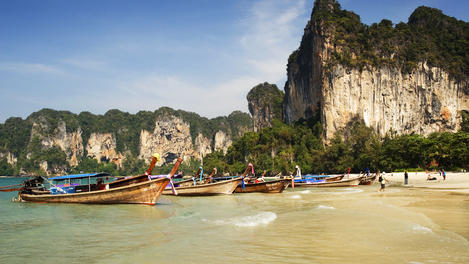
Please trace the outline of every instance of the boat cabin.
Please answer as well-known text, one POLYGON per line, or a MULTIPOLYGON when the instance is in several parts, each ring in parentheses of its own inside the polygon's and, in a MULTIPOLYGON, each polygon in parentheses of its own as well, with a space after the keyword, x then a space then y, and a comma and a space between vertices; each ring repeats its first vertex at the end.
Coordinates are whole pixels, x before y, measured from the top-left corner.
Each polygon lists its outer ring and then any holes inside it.
POLYGON ((110 177, 110 174, 106 173, 93 173, 89 174, 80 174, 59 176, 48 179, 53 181, 50 187, 50 193, 53 194, 78 193, 109 189, 109 184, 106 183, 115 180, 114 177, 110 177))
POLYGON ((331 177, 328 175, 316 175, 308 174, 306 175, 302 175, 301 178, 296 178, 295 176, 294 182, 297 183, 312 183, 325 182, 327 178, 331 177))

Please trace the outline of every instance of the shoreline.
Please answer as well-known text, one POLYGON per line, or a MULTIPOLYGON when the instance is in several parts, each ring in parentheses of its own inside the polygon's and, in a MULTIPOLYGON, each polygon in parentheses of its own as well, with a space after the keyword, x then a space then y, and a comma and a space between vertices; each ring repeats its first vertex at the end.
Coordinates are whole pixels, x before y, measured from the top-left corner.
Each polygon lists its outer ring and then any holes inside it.
POLYGON ((386 185, 391 187, 394 185, 398 185, 402 187, 411 188, 425 189, 439 191, 452 192, 458 194, 469 194, 469 172, 446 172, 446 180, 437 172, 412 172, 408 173, 408 183, 406 186, 404 183, 404 172, 398 172, 396 173, 385 173, 383 177, 389 181, 386 185), (427 176, 429 175, 436 178, 436 180, 427 181, 427 176))

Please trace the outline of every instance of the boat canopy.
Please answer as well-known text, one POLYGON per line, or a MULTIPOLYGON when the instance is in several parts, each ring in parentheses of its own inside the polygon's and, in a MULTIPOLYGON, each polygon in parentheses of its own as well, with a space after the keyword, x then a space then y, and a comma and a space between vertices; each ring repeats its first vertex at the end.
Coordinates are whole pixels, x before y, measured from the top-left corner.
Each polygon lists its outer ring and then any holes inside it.
POLYGON ((111 174, 107 173, 91 173, 89 174, 79 174, 69 175, 59 176, 51 178, 48 179, 51 180, 58 180, 75 179, 79 179, 83 178, 96 177, 108 176, 111 174))

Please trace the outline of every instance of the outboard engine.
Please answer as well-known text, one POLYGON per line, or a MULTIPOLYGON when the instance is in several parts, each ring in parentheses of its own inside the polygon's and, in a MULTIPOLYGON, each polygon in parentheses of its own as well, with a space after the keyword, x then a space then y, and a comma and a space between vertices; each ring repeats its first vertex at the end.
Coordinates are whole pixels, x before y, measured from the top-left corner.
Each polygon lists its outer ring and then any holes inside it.
POLYGON ((32 194, 32 190, 37 190, 44 191, 45 189, 43 184, 44 182, 44 178, 41 176, 37 176, 33 178, 26 180, 23 181, 23 188, 21 191, 22 193, 31 194, 32 194))

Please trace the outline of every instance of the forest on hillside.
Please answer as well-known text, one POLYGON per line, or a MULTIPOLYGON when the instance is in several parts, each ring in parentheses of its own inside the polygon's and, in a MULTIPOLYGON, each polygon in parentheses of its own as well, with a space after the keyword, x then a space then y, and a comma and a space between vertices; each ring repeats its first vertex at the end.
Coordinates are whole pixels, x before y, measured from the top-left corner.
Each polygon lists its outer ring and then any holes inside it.
POLYGON ((366 127, 364 123, 358 120, 347 130, 337 132, 329 145, 325 146, 321 140, 321 123, 302 120, 288 126, 277 119, 271 127, 265 128, 258 132, 249 132, 235 142, 225 155, 219 152, 215 152, 204 157, 204 167, 216 167, 221 171, 227 171, 232 174, 242 172, 245 168, 247 163, 251 162, 260 174, 264 169, 271 175, 288 175, 294 171, 295 166, 299 165, 303 173, 343 173, 350 168, 352 172, 358 173, 368 168, 373 171, 379 170, 384 171, 419 171, 443 168, 447 170, 469 170, 469 113, 463 112, 464 120, 461 131, 454 133, 434 133, 426 137, 417 134, 403 135, 397 135, 391 131, 384 139, 380 139, 372 128, 366 127))

